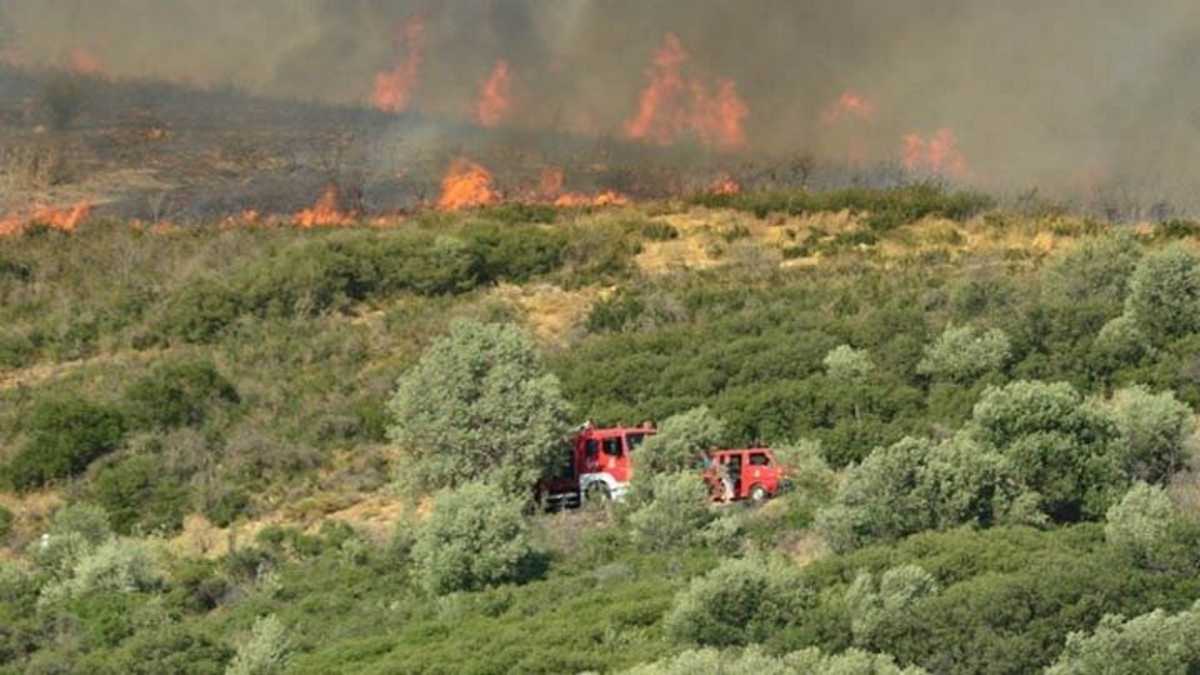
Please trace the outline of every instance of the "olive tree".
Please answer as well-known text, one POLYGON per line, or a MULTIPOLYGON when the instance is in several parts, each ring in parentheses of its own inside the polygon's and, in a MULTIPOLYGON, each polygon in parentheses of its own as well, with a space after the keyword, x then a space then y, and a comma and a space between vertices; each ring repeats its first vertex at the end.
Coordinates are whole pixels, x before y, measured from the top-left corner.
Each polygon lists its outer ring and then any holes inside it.
POLYGON ((687 470, 693 468, 699 456, 720 445, 726 434, 726 427, 723 421, 712 413, 707 406, 700 406, 668 418, 662 423, 656 434, 648 438, 637 452, 638 476, 687 470))
POLYGON ((276 615, 271 614, 257 618, 247 639, 239 644, 234 658, 226 670, 226 675, 275 675, 286 670, 291 645, 285 628, 276 615))
POLYGON ((394 422, 388 430, 389 438, 409 453, 400 468, 400 480, 420 489, 451 487, 476 479, 498 484, 511 494, 525 494, 556 462, 569 426, 569 410, 556 377, 547 372, 532 342, 513 326, 463 321, 454 324, 448 336, 436 341, 415 366, 402 376, 389 406, 394 422))
POLYGON ((1098 519, 1123 491, 1128 481, 1120 470, 1119 431, 1115 422, 1100 410, 1086 404, 1070 384, 1017 381, 1002 387, 989 387, 974 408, 970 433, 982 444, 1003 456, 1025 491, 1039 494, 1042 512, 1058 521, 1072 521, 1084 518, 1098 519))
POLYGON ((519 580, 533 553, 528 525, 523 516, 523 502, 521 498, 508 496, 497 486, 480 483, 469 483, 455 490, 445 490, 436 497, 431 514, 418 530, 410 553, 420 585, 433 595, 480 589, 493 584, 519 580))
POLYGON ((927 675, 927 671, 915 666, 901 668, 890 655, 869 653, 856 649, 850 649, 838 654, 826 654, 814 647, 781 656, 773 656, 756 645, 743 649, 719 650, 711 647, 685 651, 676 656, 649 664, 640 665, 626 671, 622 675, 692 675, 712 673, 723 675, 927 675))
POLYGON ((1188 610, 1172 615, 1160 609, 1128 620, 1119 615, 1106 615, 1092 633, 1074 632, 1067 637, 1065 648, 1054 665, 1046 670, 1046 675, 1092 675, 1096 673, 1153 673, 1157 675, 1187 675, 1200 669, 1200 602, 1188 610))
POLYGON ((860 646, 870 645, 880 624, 890 619, 900 617, 910 612, 916 603, 939 592, 940 587, 935 578, 919 566, 909 564, 889 569, 878 576, 865 571, 859 573, 847 591, 846 604, 850 614, 851 628, 855 643, 860 646))
POLYGON ((666 633, 679 642, 718 646, 741 645, 764 641, 771 634, 795 620, 812 597, 797 568, 785 559, 753 556, 743 559, 729 559, 704 575, 693 580, 688 588, 678 594, 664 622, 666 633))
POLYGON ((1143 333, 1155 341, 1162 342, 1200 331, 1200 260, 1186 249, 1176 246, 1155 253, 1143 259, 1131 277, 1125 310, 1127 315, 1133 318, 1143 333))
POLYGON ((875 366, 866 350, 855 349, 848 345, 843 344, 830 351, 822 361, 829 376, 836 381, 847 384, 856 385, 862 384, 874 372, 875 366))
POLYGON ((1170 498, 1164 488, 1137 482, 1118 504, 1111 507, 1106 513, 1105 537, 1109 544, 1141 563, 1152 563, 1155 550, 1168 539, 1175 512, 1170 498))
POLYGON ((970 326, 948 326, 934 343, 925 347, 923 359, 917 365, 917 373, 940 379, 963 383, 969 382, 991 371, 998 370, 1008 361, 1011 353, 1011 344, 1006 334, 998 329, 983 331, 970 326))
POLYGON ((1146 387, 1138 385, 1118 390, 1102 407, 1114 421, 1120 434, 1119 452, 1122 470, 1130 477, 1152 483, 1163 483, 1186 462, 1188 449, 1187 444, 1194 430, 1193 412, 1188 405, 1177 400, 1171 391, 1154 394, 1146 387))

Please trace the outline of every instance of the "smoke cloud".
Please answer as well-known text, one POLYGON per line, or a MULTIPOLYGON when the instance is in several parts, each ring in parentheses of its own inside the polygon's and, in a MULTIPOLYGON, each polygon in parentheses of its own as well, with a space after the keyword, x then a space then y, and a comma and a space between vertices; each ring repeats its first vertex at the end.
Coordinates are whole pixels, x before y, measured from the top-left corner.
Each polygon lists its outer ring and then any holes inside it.
POLYGON ((1194 0, 1006 0, 810 0, 659 0, 255 0, 0 0, 0 47, 32 64, 65 64, 79 49, 94 57, 113 78, 158 78, 204 85, 233 85, 254 93, 294 100, 366 105, 376 74, 396 66, 398 26, 416 16, 425 23, 424 57, 412 93, 412 107, 426 116, 469 121, 478 89, 501 58, 512 67, 513 126, 618 135, 636 109, 653 58, 668 32, 677 35, 689 58, 686 68, 698 78, 731 79, 750 111, 744 122, 747 152, 769 155, 808 153, 836 161, 901 162, 908 138, 925 152, 937 153, 935 138, 951 138, 970 172, 963 179, 997 189, 1089 189, 1112 183, 1169 199, 1191 194, 1191 176, 1200 166, 1200 20, 1194 0), (870 106, 838 114, 838 99, 849 92, 870 106))

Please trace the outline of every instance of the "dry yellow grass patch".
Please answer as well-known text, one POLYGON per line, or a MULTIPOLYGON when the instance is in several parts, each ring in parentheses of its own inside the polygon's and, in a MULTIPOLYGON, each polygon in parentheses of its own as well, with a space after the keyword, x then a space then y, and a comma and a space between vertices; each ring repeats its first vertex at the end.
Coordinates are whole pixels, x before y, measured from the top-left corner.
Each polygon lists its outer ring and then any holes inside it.
POLYGON ((614 289, 589 288, 566 290, 550 284, 537 284, 525 286, 502 284, 493 291, 494 295, 519 310, 537 338, 544 342, 561 345, 567 341, 573 330, 586 316, 596 302, 611 295, 614 289))

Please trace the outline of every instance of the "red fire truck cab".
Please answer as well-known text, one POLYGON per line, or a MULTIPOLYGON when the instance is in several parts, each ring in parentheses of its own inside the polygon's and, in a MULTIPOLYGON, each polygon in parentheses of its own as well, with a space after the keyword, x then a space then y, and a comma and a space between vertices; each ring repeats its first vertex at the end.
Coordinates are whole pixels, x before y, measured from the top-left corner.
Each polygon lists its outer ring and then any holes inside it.
POLYGON ((778 494, 787 487, 786 470, 780 464, 771 450, 767 448, 747 448, 745 449, 717 450, 708 453, 703 459, 703 477, 714 501, 738 501, 746 499, 763 501, 778 494), (728 477, 732 485, 726 485, 723 475, 728 477), (717 470, 719 465, 725 467, 724 471, 717 470))
POLYGON ((538 486, 538 495, 548 507, 576 506, 589 499, 620 500, 627 492, 633 469, 632 455, 655 430, 652 426, 599 428, 586 424, 570 440, 564 456, 564 462, 557 474, 540 482, 538 486))

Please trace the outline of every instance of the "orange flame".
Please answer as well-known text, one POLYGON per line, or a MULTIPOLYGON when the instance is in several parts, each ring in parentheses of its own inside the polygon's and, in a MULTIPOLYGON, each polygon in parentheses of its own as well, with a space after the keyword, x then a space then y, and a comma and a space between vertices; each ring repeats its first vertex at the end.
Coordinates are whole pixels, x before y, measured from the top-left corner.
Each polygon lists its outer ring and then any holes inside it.
POLYGON ((483 83, 476 106, 475 119, 482 126, 491 128, 497 126, 510 112, 512 108, 511 89, 511 76, 509 64, 504 60, 500 60, 495 65, 488 79, 483 83))
POLYGON ((743 148, 746 142, 743 124, 750 110, 738 94, 735 82, 728 79, 717 80, 714 86, 698 78, 687 79, 682 71, 690 58, 676 34, 668 33, 647 74, 648 83, 640 95, 637 112, 625 125, 625 135, 631 139, 647 141, 662 145, 673 143, 682 133, 693 132, 704 142, 728 150, 743 148))
POLYGON ((70 53, 68 59, 68 68, 73 74, 86 76, 101 77, 105 74, 105 68, 102 62, 90 52, 82 48, 75 48, 70 53))
POLYGON ((874 122, 876 111, 874 103, 862 96, 852 91, 842 93, 837 101, 830 105, 822 115, 822 122, 827 126, 833 126, 844 120, 856 120, 864 122, 874 122))
POLYGON ((539 186, 539 196, 540 200, 551 203, 555 206, 563 208, 590 206, 604 206, 625 205, 629 204, 629 199, 620 193, 610 190, 594 195, 590 195, 574 192, 564 192, 565 176, 563 169, 556 167, 548 167, 543 169, 539 186))
POLYGON ((910 133, 904 137, 903 161, 905 168, 911 171, 922 171, 959 178, 965 178, 971 173, 965 157, 958 147, 957 139, 953 131, 946 127, 937 131, 927 140, 917 133, 910 133))
MULTIPOLYGON (((349 213, 342 209, 340 190, 336 184, 330 184, 325 189, 321 196, 313 207, 298 212, 294 217, 294 221, 297 226, 304 229, 310 229, 320 227, 345 227, 355 224, 357 214, 349 213)), ((257 212, 253 212, 256 219, 246 222, 251 223, 257 222, 257 212)))
POLYGON ((398 53, 403 49, 404 57, 400 58, 392 69, 376 74, 371 102, 375 108, 383 112, 398 114, 408 109, 424 57, 425 45, 425 24, 421 17, 413 16, 400 25, 395 40, 398 53))
POLYGON ((563 169, 556 167, 547 167, 542 170, 539 191, 542 196, 548 198, 553 198, 562 193, 565 182, 565 175, 563 169))
POLYGON ((709 193, 716 195, 735 195, 741 193, 741 186, 732 178, 726 175, 719 178, 709 187, 709 193))
POLYGON ((493 204, 500 202, 500 194, 494 189, 492 174, 482 166, 465 159, 456 159, 452 163, 442 182, 442 191, 438 204, 438 208, 445 211, 454 211, 493 204))
POLYGON ((93 206, 88 202, 84 201, 67 208, 48 207, 44 206, 36 208, 32 214, 27 217, 12 215, 0 220, 0 236, 10 236, 22 234, 32 226, 39 225, 63 232, 72 233, 81 225, 89 219, 93 206))

